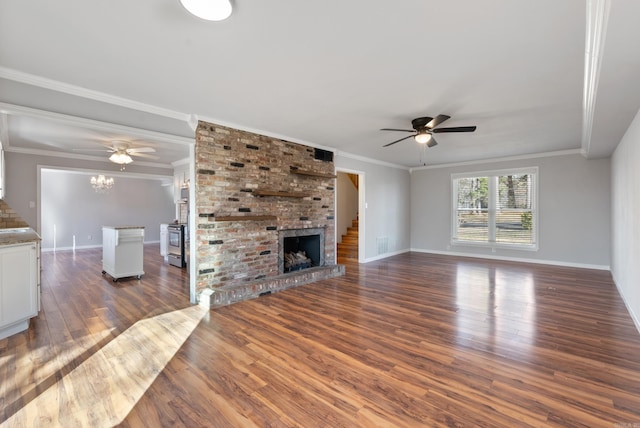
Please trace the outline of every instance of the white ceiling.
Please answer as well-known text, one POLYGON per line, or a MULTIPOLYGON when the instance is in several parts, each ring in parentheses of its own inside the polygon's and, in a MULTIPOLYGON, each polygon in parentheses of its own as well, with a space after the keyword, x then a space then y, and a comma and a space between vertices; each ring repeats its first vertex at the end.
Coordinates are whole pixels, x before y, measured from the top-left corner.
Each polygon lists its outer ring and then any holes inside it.
POLYGON ((450 163, 580 149, 589 157, 609 156, 640 106, 640 50, 633 44, 640 40, 640 27, 634 21, 640 14, 640 2, 619 0, 457 1, 404 0, 395 2, 355 0, 348 1, 234 0, 234 14, 225 22, 207 22, 189 15, 176 0, 111 0, 107 2, 35 0, 0 2, 0 139, 7 150, 63 152, 90 158, 101 142, 120 140, 156 148, 160 165, 186 158, 196 118, 407 167, 450 163), (477 125, 476 133, 437 134, 438 146, 426 150, 410 139, 384 149, 383 145, 407 134, 383 131, 379 128, 410 128, 411 118, 441 114, 453 117, 441 126, 477 125), (585 77, 598 85, 588 86, 587 97, 595 103, 584 103, 585 77), (601 60, 601 67, 585 67, 585 58, 601 60), (585 47, 588 33, 595 46, 585 47), (600 20, 609 24, 600 32, 600 20))

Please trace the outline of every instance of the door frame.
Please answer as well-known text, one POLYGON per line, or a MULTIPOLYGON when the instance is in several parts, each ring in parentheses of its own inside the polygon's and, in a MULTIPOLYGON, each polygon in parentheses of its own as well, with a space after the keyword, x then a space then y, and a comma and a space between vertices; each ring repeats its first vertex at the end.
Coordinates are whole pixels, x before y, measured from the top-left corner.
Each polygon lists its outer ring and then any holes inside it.
MULTIPOLYGON (((366 175, 364 171, 346 168, 336 167, 336 173, 340 172, 354 174, 358 176, 358 226, 359 230, 358 237, 358 263, 365 263, 365 251, 366 217, 366 209, 365 186, 366 175)), ((337 220, 334 229, 334 238, 335 246, 334 251, 336 255, 336 263, 337 261, 337 220)), ((335 198, 334 202, 337 213, 338 205, 337 185, 334 198, 335 198)))

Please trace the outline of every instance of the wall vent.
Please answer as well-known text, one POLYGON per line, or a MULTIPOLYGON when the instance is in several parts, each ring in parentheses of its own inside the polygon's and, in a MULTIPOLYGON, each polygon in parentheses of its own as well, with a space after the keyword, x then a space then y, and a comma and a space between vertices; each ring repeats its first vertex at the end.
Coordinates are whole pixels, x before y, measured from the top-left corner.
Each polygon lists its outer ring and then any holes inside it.
POLYGON ((377 249, 377 253, 378 255, 387 253, 388 251, 388 237, 379 237, 376 239, 377 249))

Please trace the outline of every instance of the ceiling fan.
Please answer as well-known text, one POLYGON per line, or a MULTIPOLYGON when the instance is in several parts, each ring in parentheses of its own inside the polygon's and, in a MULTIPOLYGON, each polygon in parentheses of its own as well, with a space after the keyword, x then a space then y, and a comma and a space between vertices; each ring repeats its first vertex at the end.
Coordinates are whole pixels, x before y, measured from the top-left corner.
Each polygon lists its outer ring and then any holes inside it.
POLYGON ((450 116, 441 114, 434 118, 428 117, 422 117, 416 118, 411 121, 413 130, 386 128, 380 130, 385 131, 411 132, 413 134, 384 145, 383 147, 387 147, 414 136, 415 141, 422 144, 427 144, 428 147, 433 147, 438 144, 432 134, 439 133, 464 132, 474 132, 477 126, 446 127, 448 128, 435 128, 439 125, 450 118, 450 116))
POLYGON ((99 151, 113 153, 109 156, 109 160, 117 164, 124 165, 133 162, 132 156, 143 157, 153 159, 158 159, 157 157, 149 154, 155 152, 155 149, 150 147, 131 147, 129 143, 122 141, 113 141, 111 146, 106 145, 104 149, 86 150, 84 151, 99 151))

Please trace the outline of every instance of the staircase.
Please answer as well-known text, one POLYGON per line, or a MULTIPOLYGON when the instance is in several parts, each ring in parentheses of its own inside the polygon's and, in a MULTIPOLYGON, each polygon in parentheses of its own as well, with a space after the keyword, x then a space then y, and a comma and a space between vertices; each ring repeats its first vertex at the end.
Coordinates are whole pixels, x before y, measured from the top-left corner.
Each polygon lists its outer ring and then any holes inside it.
POLYGON ((358 219, 356 216, 356 219, 352 221, 352 226, 347 228, 347 233, 344 235, 342 235, 342 242, 337 244, 337 253, 338 259, 351 259, 358 260, 358 219))

